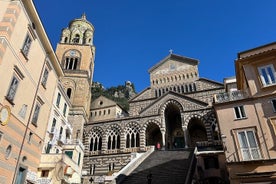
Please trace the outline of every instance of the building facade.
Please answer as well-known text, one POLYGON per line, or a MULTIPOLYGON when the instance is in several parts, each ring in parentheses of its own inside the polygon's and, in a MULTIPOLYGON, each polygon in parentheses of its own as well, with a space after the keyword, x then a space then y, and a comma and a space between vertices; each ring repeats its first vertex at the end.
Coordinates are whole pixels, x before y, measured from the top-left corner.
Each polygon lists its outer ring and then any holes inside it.
MULTIPOLYGON (((103 176, 108 177, 115 174, 131 161, 133 152, 144 152, 148 150, 159 143, 162 149, 178 149, 192 147, 198 147, 197 155, 200 165, 202 165, 200 158, 204 159, 207 155, 221 161, 224 157, 222 149, 206 152, 203 149, 207 147, 211 148, 220 145, 219 136, 215 112, 212 106, 213 95, 219 93, 224 92, 224 88, 223 84, 203 78, 199 78, 198 66, 199 60, 173 54, 170 54, 159 62, 149 70, 151 85, 129 101, 129 113, 121 117, 116 116, 105 120, 103 115, 101 119, 93 118, 95 111, 104 112, 106 107, 100 108, 100 104, 95 108, 91 109, 92 114, 89 122, 85 127, 84 134, 85 156, 84 160, 85 182, 89 183, 92 180, 98 180, 97 176, 103 176)), ((206 175, 198 174, 198 180, 203 180, 212 177, 216 177, 226 179, 225 164, 218 164, 216 168, 212 168, 212 172, 204 172, 206 175)), ((203 166, 201 171, 205 171, 203 166)), ((200 174, 201 169, 198 167, 200 174)))
POLYGON ((45 133, 47 128, 47 124, 50 114, 54 92, 58 82, 58 76, 63 75, 63 73, 42 25, 32 1, 19 1, 0 1, 0 82, 1 86, 0 93, 0 116, 1 121, 0 130, 0 183, 10 184, 11 183, 35 183, 37 179, 37 172, 44 143, 45 133))
POLYGON ((52 108, 44 141, 44 145, 40 161, 38 172, 38 178, 37 183, 51 183, 55 184, 62 183, 81 183, 82 171, 83 156, 84 152, 84 147, 81 140, 75 139, 72 138, 73 127, 70 121, 68 121, 68 114, 71 107, 71 104, 67 95, 63 89, 61 83, 58 83, 53 100, 52 108))
POLYGON ((275 71, 276 67, 276 43, 272 43, 239 53, 235 62, 236 70, 236 76, 237 90, 230 90, 236 87, 232 87, 229 82, 229 88, 228 93, 216 94, 214 106, 217 113, 220 131, 222 135, 227 166, 231 183, 276 183, 276 171, 275 167, 276 161, 275 143, 276 103, 276 75, 275 71))

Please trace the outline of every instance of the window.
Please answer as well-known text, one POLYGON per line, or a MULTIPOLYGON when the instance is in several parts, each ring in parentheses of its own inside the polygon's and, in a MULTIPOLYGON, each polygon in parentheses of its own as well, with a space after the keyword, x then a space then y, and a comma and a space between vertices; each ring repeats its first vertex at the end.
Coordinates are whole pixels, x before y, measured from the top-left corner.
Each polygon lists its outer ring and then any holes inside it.
POLYGON ((62 138, 63 128, 64 127, 60 127, 59 138, 60 140, 62 138))
POLYGON ((41 177, 48 177, 49 173, 49 170, 42 170, 41 173, 41 177))
POLYGON ((16 179, 16 180, 15 184, 21 184, 25 182, 25 180, 27 173, 27 169, 22 167, 20 167, 17 174, 16 179))
POLYGON ((234 108, 236 119, 241 119, 246 118, 245 111, 244 112, 244 107, 242 106, 236 106, 238 107, 234 107, 234 108))
POLYGON ((37 122, 40 110, 40 104, 36 104, 32 119, 32 121, 31 121, 33 125, 37 126, 37 122))
POLYGON ((78 158, 78 165, 80 165, 81 157, 81 153, 79 153, 78 158))
POLYGON ((50 153, 51 147, 52 149, 52 145, 49 141, 45 149, 45 151, 46 154, 50 153))
POLYGON ((5 156, 6 159, 9 159, 11 155, 12 147, 10 144, 6 149, 5 156))
POLYGON ((78 69, 79 63, 79 59, 77 58, 67 57, 66 56, 65 61, 64 69, 69 70, 74 70, 78 69))
POLYGON ((260 152, 256 138, 255 131, 251 130, 244 130, 238 132, 238 139, 242 156, 242 157, 244 161, 249 160, 253 160, 260 159, 261 157, 260 152))
POLYGON ((94 175, 95 173, 95 164, 91 164, 90 167, 89 175, 90 173, 90 175, 94 175))
POLYGON ((58 93, 56 102, 56 106, 59 107, 60 103, 61 95, 62 94, 58 93))
POLYGON ((25 118, 27 109, 28 106, 25 104, 23 104, 19 112, 19 116, 23 118, 25 118))
POLYGON ((8 92, 6 97, 8 101, 13 102, 16 92, 19 82, 19 80, 14 76, 13 76, 8 92))
POLYGON ((276 113, 276 99, 272 99, 271 101, 274 113, 275 111, 276 113))
POLYGON ((45 69, 43 74, 41 83, 45 88, 46 86, 46 84, 48 77, 49 72, 48 69, 45 69))
POLYGON ((72 159, 73 155, 73 151, 65 151, 65 153, 68 157, 72 159))
POLYGON ((64 105, 63 114, 63 116, 66 116, 67 106, 66 102, 64 105))
POLYGON ((274 68, 272 64, 264 66, 258 68, 260 77, 261 77, 261 80, 263 84, 263 86, 267 86, 269 85, 276 84, 276 74, 274 68))
POLYGON ((30 36, 27 34, 27 35, 24 42, 22 49, 23 50, 21 50, 25 57, 27 57, 29 52, 32 41, 30 36))
POLYGON ((53 120, 51 128, 51 133, 54 133, 56 123, 56 119, 54 117, 53 120))
POLYGON ((72 89, 70 88, 68 88, 66 93, 67 93, 68 98, 70 99, 72 91, 72 89))

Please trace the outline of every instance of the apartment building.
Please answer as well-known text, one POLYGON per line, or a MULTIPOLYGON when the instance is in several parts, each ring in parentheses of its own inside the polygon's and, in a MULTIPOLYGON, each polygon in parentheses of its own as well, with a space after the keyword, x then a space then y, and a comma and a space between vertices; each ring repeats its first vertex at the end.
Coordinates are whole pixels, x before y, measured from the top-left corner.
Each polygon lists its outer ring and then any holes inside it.
POLYGON ((0 1, 0 83, 1 87, 0 92, 0 112, 1 116, 0 137, 0 183, 10 184, 11 183, 35 183, 37 176, 37 169, 39 165, 41 153, 44 144, 45 132, 51 109, 53 96, 58 80, 58 76, 63 75, 63 73, 42 25, 32 1, 0 1))
POLYGON ((235 88, 228 79, 228 92, 215 95, 215 101, 214 106, 217 114, 222 140, 224 144, 224 149, 229 176, 231 184, 242 183, 276 183, 276 139, 275 135, 276 131, 275 127, 276 123, 276 75, 275 71, 276 67, 276 42, 238 53, 238 57, 235 62, 237 90, 232 90, 235 88))
POLYGON ((73 128, 71 122, 67 119, 71 105, 70 101, 67 95, 63 89, 61 83, 58 83, 58 87, 56 89, 53 101, 53 105, 51 111, 51 115, 49 119, 48 125, 41 157, 41 159, 38 171, 38 183, 52 183, 56 184, 61 183, 81 183, 82 158, 84 150, 84 147, 81 140, 72 138, 73 128))

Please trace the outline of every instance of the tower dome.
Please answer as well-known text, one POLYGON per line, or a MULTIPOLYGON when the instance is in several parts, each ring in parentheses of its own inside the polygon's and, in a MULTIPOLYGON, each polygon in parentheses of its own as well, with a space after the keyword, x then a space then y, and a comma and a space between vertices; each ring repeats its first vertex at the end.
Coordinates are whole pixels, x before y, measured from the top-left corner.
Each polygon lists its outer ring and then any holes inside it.
POLYGON ((93 45, 93 41, 94 27, 86 18, 86 15, 84 14, 80 17, 82 18, 73 19, 75 20, 70 21, 69 25, 67 28, 63 29, 60 41, 60 43, 72 44, 85 45, 93 45))

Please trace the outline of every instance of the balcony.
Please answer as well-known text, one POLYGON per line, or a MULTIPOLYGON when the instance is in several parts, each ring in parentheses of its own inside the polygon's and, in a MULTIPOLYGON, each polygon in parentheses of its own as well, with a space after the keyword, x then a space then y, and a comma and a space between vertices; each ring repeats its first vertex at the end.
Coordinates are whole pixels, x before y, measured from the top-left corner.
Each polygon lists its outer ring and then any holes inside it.
POLYGON ((223 103, 227 102, 240 100, 243 99, 248 98, 249 96, 247 91, 242 91, 238 90, 236 91, 228 92, 216 94, 214 97, 214 102, 217 103, 223 103))
POLYGON ((79 145, 82 149, 83 151, 85 148, 81 140, 79 139, 68 139, 64 142, 66 142, 65 145, 79 145))
POLYGON ((40 168, 56 168, 58 164, 59 165, 62 166, 63 170, 64 171, 67 165, 68 168, 68 166, 72 169, 79 174, 81 174, 81 168, 77 163, 77 162, 72 159, 65 154, 62 154, 58 153, 56 154, 42 154, 41 157, 41 161, 39 167, 40 168))
POLYGON ((58 145, 62 146, 62 145, 66 144, 66 142, 65 138, 64 138, 61 136, 60 135, 58 139, 57 142, 58 140, 58 145))
POLYGON ((54 135, 56 132, 56 128, 55 127, 51 127, 50 131, 49 129, 48 132, 50 135, 54 135))

